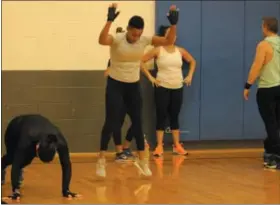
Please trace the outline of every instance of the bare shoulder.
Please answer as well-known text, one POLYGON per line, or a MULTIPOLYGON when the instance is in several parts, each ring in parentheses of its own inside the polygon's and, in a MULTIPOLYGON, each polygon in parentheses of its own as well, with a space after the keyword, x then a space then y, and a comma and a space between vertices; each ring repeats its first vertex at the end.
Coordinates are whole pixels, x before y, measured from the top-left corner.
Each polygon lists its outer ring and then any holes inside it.
POLYGON ((257 48, 258 49, 266 50, 270 48, 270 45, 267 41, 263 40, 262 41, 258 43, 257 48))
POLYGON ((186 49, 182 47, 176 46, 176 47, 180 52, 183 56, 184 53, 188 53, 186 49))
POLYGON ((175 47, 181 52, 186 49, 183 48, 178 46, 177 46, 175 47))

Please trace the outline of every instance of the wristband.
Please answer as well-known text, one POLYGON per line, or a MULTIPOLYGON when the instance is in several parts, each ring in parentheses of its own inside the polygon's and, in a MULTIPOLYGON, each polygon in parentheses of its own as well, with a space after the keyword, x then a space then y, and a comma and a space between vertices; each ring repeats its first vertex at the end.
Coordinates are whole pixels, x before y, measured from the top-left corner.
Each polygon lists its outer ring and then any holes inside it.
POLYGON ((246 82, 244 88, 246 89, 250 89, 252 85, 253 84, 250 84, 246 82))

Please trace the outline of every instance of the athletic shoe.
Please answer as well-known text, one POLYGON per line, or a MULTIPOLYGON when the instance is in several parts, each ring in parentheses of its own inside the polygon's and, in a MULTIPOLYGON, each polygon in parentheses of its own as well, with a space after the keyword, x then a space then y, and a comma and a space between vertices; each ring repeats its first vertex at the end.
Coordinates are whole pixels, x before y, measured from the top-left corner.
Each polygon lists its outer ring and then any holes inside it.
POLYGON ((96 165, 96 175, 100 177, 106 177, 106 159, 104 158, 99 158, 96 165))
POLYGON ((159 145, 158 145, 153 153, 153 156, 156 157, 162 157, 163 153, 163 146, 159 145))
POLYGON ((115 161, 118 162, 125 162, 129 160, 127 156, 126 156, 124 152, 120 152, 122 153, 116 153, 115 161))
POLYGON ((267 165, 269 163, 270 159, 273 155, 269 153, 265 152, 264 151, 263 158, 264 163, 263 161, 264 165, 267 165))
POLYGON ((188 156, 188 152, 183 148, 182 144, 180 144, 176 146, 174 144, 173 147, 173 154, 186 156, 187 154, 188 156))
MULTIPOLYGON (((275 160, 272 160, 268 162, 265 166, 265 168, 272 169, 276 169, 277 168, 277 164, 275 160)), ((279 167, 279 166, 278 165, 278 167, 279 167)))
POLYGON ((125 154, 127 158, 134 158, 134 155, 132 153, 130 148, 125 148, 127 149, 123 149, 123 153, 125 154))
POLYGON ((138 169, 139 173, 145 176, 152 176, 152 173, 149 167, 149 165, 147 161, 146 160, 142 160, 136 159, 134 163, 134 164, 138 169))
POLYGON ((280 156, 278 155, 274 155, 272 154, 269 158, 266 164, 265 165, 266 168, 273 169, 280 169, 280 156))

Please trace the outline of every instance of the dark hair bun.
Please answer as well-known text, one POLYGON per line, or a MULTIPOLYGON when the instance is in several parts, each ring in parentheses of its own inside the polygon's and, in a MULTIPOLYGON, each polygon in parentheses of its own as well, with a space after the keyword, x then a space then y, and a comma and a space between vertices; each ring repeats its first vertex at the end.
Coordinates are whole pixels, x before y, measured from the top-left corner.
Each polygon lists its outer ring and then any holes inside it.
POLYGON ((161 25, 158 30, 158 35, 161 36, 165 36, 166 32, 169 27, 170 26, 167 26, 161 25))

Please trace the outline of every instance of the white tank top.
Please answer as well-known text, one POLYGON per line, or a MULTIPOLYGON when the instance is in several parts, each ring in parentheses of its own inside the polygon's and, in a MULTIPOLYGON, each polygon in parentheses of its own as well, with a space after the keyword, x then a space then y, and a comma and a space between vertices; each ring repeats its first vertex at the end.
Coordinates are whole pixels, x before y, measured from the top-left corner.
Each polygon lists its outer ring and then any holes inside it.
POLYGON ((182 56, 178 48, 176 47, 175 46, 175 51, 171 53, 167 52, 163 47, 159 47, 159 54, 156 60, 158 70, 156 79, 160 81, 160 86, 170 89, 178 89, 182 87, 183 87, 183 83, 182 64, 183 66, 182 56))

